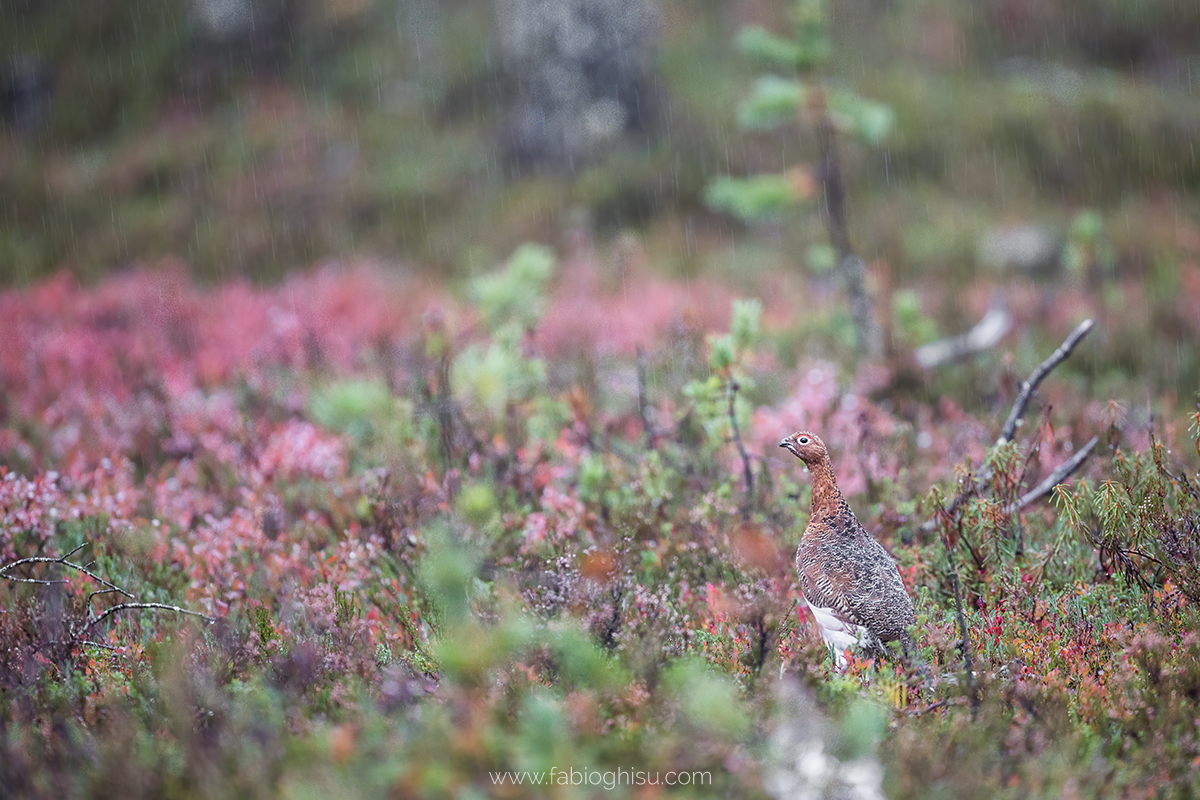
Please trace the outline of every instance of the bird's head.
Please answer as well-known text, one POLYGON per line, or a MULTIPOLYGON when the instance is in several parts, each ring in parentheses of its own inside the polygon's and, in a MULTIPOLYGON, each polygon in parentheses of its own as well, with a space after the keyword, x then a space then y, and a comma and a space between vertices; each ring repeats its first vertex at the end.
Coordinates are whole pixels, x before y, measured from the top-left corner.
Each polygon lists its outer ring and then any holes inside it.
POLYGON ((812 465, 827 459, 828 455, 826 447, 822 440, 816 435, 807 431, 798 431, 781 440, 779 446, 787 449, 808 465, 812 465))

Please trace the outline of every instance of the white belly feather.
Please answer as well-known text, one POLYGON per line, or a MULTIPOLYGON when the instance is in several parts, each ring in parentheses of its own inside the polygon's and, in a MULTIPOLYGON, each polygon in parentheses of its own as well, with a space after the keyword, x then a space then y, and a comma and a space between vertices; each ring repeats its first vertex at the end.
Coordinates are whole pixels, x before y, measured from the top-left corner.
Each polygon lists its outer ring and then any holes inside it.
POLYGON ((833 651, 836 661, 836 668, 840 672, 846 668, 848 662, 845 656, 846 650, 852 648, 857 649, 872 641, 873 635, 863 626, 844 621, 837 616, 833 609, 816 606, 805 598, 805 602, 816 623, 822 639, 833 651))

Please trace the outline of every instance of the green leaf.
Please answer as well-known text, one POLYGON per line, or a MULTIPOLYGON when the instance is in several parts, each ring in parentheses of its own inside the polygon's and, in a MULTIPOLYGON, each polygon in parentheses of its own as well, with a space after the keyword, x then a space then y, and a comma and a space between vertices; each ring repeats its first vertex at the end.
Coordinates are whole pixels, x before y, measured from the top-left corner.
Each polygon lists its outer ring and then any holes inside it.
POLYGON ((741 350, 747 350, 754 346, 759 341, 759 322, 762 310, 762 303, 756 299, 734 299, 732 305, 731 325, 730 332, 735 347, 741 350))
POLYGON ((829 36, 829 27, 826 0, 797 0, 792 11, 798 44, 797 65, 799 69, 811 69, 828 60, 831 54, 832 46, 829 36))
POLYGON ((444 622, 457 623, 466 618, 469 608, 469 585, 477 570, 476 560, 468 555, 458 536, 443 521, 436 521, 423 531, 423 536, 428 552, 420 563, 419 578, 423 588, 436 607, 444 622))
POLYGON ((802 48, 795 42, 778 36, 759 26, 745 26, 739 33, 736 40, 737 47, 743 54, 773 62, 791 68, 797 68, 802 65, 803 57, 802 48))
POLYGON ((499 509, 498 501, 494 490, 489 483, 478 482, 466 485, 462 490, 457 500, 457 507, 460 514, 467 523, 476 527, 483 527, 496 517, 499 509))
POLYGON ((796 118, 798 110, 807 98, 807 88, 801 81, 785 79, 774 75, 764 75, 756 81, 750 94, 738 108, 738 121, 741 126, 752 129, 767 129, 796 118))
POLYGON ((537 244, 525 244, 515 251, 504 268, 495 273, 478 277, 471 282, 470 294, 490 327, 494 330, 510 322, 516 322, 523 328, 532 328, 541 317, 545 301, 544 288, 553 271, 555 260, 551 249, 537 244))
POLYGON ((705 202, 710 208, 731 213, 745 220, 761 219, 777 215, 786 209, 796 205, 800 197, 790 179, 783 174, 768 174, 741 179, 737 178, 720 178, 710 183, 705 192, 705 202))
POLYGON ((805 262, 809 270, 815 274, 827 274, 833 271, 837 265, 837 250, 829 244, 822 243, 810 245, 805 251, 805 262))
POLYGON ((674 694, 689 722, 703 730, 729 736, 740 737, 750 730, 751 726, 743 703, 733 682, 709 669, 703 660, 692 657, 675 662, 664 674, 663 683, 668 690, 674 694))
POLYGON ((894 127, 894 114, 889 106, 868 100, 853 92, 841 90, 829 92, 828 105, 831 119, 839 129, 852 133, 863 141, 873 145, 880 143, 894 127))
POLYGON ((733 338, 728 333, 718 335, 709 335, 708 340, 710 349, 709 358, 709 365, 714 373, 723 373, 732 367, 736 358, 733 338))

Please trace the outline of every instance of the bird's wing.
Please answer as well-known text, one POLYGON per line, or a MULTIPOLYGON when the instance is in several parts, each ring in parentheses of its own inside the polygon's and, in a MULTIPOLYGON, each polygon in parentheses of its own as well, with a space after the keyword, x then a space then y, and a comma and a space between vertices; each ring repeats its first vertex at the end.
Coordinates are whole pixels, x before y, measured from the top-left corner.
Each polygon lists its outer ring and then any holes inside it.
POLYGON ((863 626, 884 641, 899 639, 907 626, 915 622, 911 603, 894 563, 883 547, 865 533, 852 544, 843 539, 834 543, 817 541, 807 548, 803 544, 796 560, 800 586, 809 605, 826 610, 826 614, 846 626, 863 626))

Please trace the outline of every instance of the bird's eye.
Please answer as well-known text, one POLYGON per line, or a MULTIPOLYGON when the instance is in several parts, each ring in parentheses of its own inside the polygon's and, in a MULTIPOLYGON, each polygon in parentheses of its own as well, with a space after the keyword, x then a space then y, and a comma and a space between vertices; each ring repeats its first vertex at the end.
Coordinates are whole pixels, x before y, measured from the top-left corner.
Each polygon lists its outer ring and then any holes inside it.
POLYGON ((800 444, 807 444, 810 442, 809 441, 808 437, 802 437, 798 440, 800 444))

